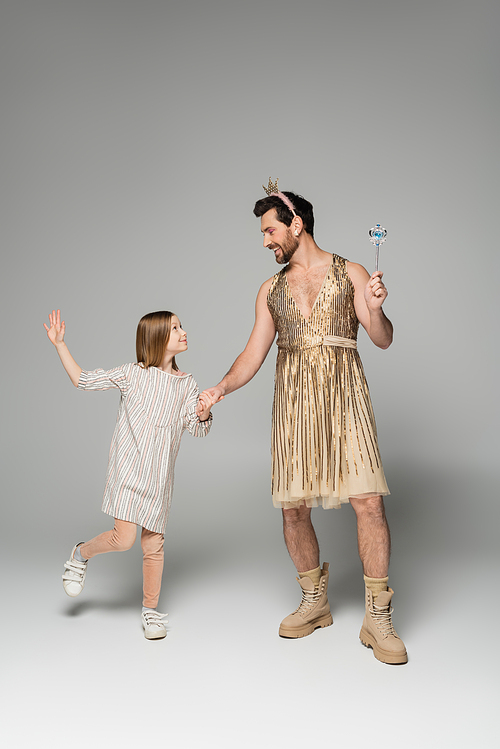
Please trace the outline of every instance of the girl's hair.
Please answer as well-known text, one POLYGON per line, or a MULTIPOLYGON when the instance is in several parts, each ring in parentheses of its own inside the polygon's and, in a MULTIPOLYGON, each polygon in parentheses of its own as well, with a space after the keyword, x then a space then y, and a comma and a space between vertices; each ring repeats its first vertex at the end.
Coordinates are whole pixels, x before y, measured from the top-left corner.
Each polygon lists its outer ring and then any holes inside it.
MULTIPOLYGON (((143 316, 139 322, 137 329, 136 340, 136 348, 137 362, 141 364, 145 368, 152 366, 158 367, 161 365, 170 336, 172 318, 174 313, 167 311, 157 311, 143 316)), ((175 372, 179 370, 174 357, 172 360, 172 368, 175 372)))

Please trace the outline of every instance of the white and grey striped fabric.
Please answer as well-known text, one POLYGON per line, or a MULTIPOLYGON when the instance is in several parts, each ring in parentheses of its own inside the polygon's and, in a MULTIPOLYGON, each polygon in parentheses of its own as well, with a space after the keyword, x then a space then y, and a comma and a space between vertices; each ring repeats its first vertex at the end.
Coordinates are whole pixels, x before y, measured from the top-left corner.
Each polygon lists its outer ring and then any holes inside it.
POLYGON ((201 423, 195 413, 199 390, 191 374, 169 374, 155 367, 145 369, 137 364, 126 364, 111 370, 82 371, 78 386, 82 390, 103 390, 117 387, 122 395, 110 452, 102 510, 115 518, 135 523, 153 532, 164 534, 172 497, 174 466, 183 432, 187 429, 194 437, 205 437, 211 429, 212 417, 201 423))

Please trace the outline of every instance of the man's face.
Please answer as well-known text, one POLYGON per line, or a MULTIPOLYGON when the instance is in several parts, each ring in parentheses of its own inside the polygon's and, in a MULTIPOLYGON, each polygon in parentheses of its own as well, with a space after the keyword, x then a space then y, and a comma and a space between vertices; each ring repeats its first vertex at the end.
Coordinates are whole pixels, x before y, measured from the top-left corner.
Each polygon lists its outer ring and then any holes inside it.
POLYGON ((261 230, 264 236, 263 246, 274 252, 277 264, 287 264, 299 246, 299 240, 293 234, 291 229, 277 219, 276 213, 275 209, 271 209, 261 217, 261 230))

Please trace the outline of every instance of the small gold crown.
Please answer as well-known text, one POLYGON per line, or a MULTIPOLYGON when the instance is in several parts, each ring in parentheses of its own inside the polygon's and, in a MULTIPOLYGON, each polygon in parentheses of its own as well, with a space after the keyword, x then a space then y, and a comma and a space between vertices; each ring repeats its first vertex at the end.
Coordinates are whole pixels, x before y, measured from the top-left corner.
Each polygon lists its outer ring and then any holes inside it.
POLYGON ((278 182, 279 178, 277 178, 275 183, 272 182, 270 177, 269 180, 268 185, 267 187, 263 185, 262 186, 264 190, 267 194, 269 196, 276 193, 280 192, 278 185, 278 182))

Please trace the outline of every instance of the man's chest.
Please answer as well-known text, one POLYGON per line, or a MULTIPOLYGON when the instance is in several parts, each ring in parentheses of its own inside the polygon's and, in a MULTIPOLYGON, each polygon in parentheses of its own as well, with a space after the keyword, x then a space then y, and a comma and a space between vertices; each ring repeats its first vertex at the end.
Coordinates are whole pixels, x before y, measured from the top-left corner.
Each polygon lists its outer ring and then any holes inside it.
POLYGON ((290 292, 297 306, 305 318, 309 317, 321 290, 330 266, 325 265, 312 269, 305 273, 298 273, 286 272, 287 280, 290 292))

